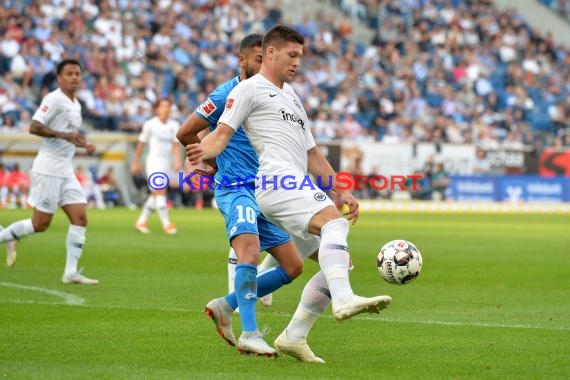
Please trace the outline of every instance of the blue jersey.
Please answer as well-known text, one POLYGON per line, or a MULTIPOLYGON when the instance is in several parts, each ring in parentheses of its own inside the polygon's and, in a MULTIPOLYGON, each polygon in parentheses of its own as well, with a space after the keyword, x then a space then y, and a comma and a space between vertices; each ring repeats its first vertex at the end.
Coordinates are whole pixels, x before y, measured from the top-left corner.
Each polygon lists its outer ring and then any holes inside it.
MULTIPOLYGON (((253 183, 258 170, 259 164, 258 157, 255 151, 242 128, 238 128, 227 146, 216 158, 216 162, 218 169, 215 175, 215 180, 218 184, 227 185, 242 183, 247 178, 249 183, 253 183)), ((210 123, 210 131, 216 128, 218 121, 224 110, 227 96, 231 91, 239 82, 239 76, 218 86, 200 106, 195 111, 199 116, 210 123)))

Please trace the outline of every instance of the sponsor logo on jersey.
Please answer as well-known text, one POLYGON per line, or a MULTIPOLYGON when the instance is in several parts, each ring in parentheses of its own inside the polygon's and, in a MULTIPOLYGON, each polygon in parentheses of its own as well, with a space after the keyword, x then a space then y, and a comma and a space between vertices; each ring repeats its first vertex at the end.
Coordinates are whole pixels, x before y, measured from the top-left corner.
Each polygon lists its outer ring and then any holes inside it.
POLYGON ((234 101, 234 99, 230 98, 229 97, 226 101, 225 108, 227 109, 231 109, 233 105, 234 101))
POLYGON ((217 108, 215 104, 208 98, 200 105, 200 109, 204 116, 209 117, 217 108))
POLYGON ((304 121, 300 118, 295 115, 295 114, 287 112, 288 111, 282 108, 279 111, 284 121, 292 122, 293 123, 299 126, 304 130, 305 130, 304 123, 304 121))
POLYGON ((41 109, 41 111, 45 113, 46 112, 50 109, 49 108, 47 105, 44 105, 41 109))

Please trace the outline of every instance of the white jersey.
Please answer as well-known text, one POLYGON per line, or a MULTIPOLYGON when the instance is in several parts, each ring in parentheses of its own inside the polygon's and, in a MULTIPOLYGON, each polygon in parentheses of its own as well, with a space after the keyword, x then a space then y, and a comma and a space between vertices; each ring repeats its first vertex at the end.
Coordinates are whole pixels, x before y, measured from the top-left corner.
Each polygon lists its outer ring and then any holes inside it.
POLYGON ((178 122, 172 119, 168 119, 164 124, 158 117, 154 117, 143 124, 142 131, 139 136, 138 141, 149 145, 148 159, 166 160, 171 163, 173 154, 173 143, 178 143, 176 136, 178 130, 180 126, 178 122))
MULTIPOLYGON (((57 89, 44 97, 38 109, 33 116, 34 120, 55 131, 67 133, 76 132, 80 129, 82 123, 81 106, 77 99, 72 100, 59 89, 57 89)), ((60 177, 73 177, 74 173, 72 159, 75 153, 75 145, 63 139, 57 138, 43 138, 41 146, 32 167, 32 171, 43 174, 60 177)))
POLYGON ((242 126, 259 157, 260 164, 258 176, 289 175, 297 175, 302 176, 306 174, 308 162, 307 151, 316 145, 308 124, 308 118, 300 100, 290 85, 286 84, 280 89, 259 73, 249 79, 241 82, 231 91, 227 98, 224 112, 218 122, 223 123, 236 130, 242 126))

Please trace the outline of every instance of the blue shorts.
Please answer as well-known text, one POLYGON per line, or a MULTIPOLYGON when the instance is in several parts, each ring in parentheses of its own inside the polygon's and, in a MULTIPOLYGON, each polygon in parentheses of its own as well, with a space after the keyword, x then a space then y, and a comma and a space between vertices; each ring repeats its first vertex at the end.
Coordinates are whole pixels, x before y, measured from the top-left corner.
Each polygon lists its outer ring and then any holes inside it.
POLYGON ((236 189, 230 188, 221 188, 215 190, 215 199, 218 207, 224 217, 226 226, 226 233, 230 242, 232 238, 241 234, 255 234, 259 236, 261 251, 289 242, 291 240, 290 236, 284 231, 272 223, 262 214, 256 201, 253 189, 249 189, 244 186, 240 186, 236 189))

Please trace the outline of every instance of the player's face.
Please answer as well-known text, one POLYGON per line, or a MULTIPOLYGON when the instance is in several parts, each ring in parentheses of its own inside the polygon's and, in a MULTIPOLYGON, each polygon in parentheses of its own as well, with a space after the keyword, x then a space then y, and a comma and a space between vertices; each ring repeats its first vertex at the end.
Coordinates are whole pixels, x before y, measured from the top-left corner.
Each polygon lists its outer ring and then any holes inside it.
POLYGON ((58 82, 59 86, 63 91, 68 92, 74 92, 80 88, 81 82, 81 68, 77 65, 72 64, 68 64, 63 67, 61 73, 57 77, 58 82))
POLYGON ((170 112, 170 102, 167 100, 161 100, 157 106, 156 111, 156 113, 159 119, 164 122, 165 121, 169 118, 170 112))
POLYGON ((255 46, 248 49, 242 54, 239 55, 240 64, 246 77, 242 79, 247 79, 253 76, 259 72, 261 66, 262 60, 262 52, 260 46, 255 46))
POLYGON ((286 82, 292 81, 295 77, 300 64, 301 58, 303 54, 303 45, 295 42, 288 42, 276 51, 274 62, 276 73, 281 81, 286 82))

